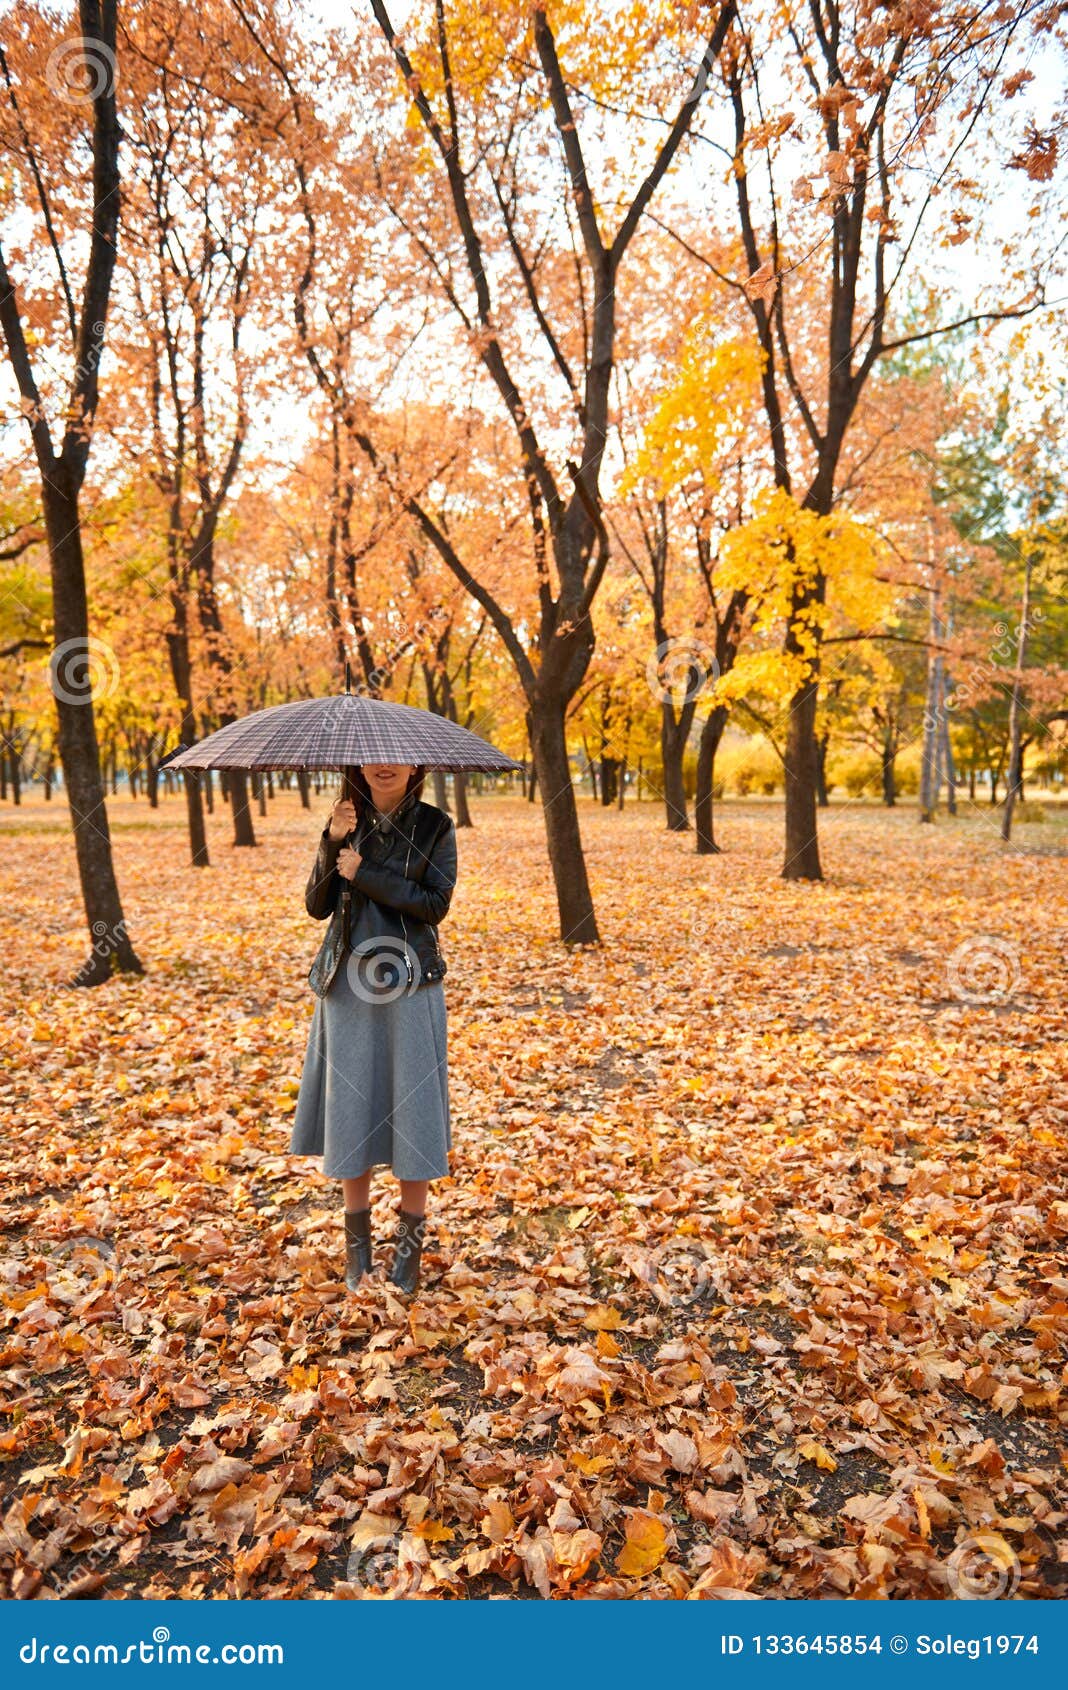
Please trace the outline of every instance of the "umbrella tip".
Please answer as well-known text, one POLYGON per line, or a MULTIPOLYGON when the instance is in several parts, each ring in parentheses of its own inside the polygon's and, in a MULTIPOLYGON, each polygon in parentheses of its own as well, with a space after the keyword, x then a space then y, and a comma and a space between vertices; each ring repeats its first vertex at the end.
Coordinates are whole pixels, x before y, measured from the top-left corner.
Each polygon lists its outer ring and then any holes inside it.
POLYGON ((348 659, 345 660, 345 692, 348 693, 351 691, 350 671, 350 663, 348 659))

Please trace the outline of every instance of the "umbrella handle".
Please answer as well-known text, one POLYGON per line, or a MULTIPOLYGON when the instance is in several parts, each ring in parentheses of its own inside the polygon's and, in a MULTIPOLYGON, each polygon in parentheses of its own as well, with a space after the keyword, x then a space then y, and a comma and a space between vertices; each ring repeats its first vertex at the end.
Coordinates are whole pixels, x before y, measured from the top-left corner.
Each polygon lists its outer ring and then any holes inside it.
POLYGON ((353 802, 357 811, 357 826, 347 835, 344 843, 348 846, 354 846, 358 832, 359 822, 359 813, 362 801, 362 796, 358 791, 355 783, 356 769, 353 765, 344 766, 342 780, 342 798, 353 802))

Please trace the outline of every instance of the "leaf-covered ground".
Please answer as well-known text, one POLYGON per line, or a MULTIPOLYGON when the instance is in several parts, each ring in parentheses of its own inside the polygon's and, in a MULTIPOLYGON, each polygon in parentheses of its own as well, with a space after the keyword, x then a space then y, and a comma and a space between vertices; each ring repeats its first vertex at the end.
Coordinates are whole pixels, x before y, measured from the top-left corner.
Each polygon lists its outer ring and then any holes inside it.
POLYGON ((982 811, 923 830, 912 813, 847 804, 823 816, 825 885, 783 884, 778 805, 732 805, 719 819, 725 854, 702 860, 651 804, 582 815, 604 947, 569 950, 559 942, 539 812, 516 800, 483 800, 460 840, 460 885, 440 938, 447 960, 454 1174, 431 1187, 423 1287, 408 1304, 384 1282, 397 1183, 377 1175, 378 1279, 356 1297, 343 1290, 340 1187, 285 1151, 313 1000, 305 976, 322 931, 303 911, 303 887, 328 800, 275 799, 256 851, 233 851, 223 812, 211 819, 212 868, 188 868, 180 798, 158 811, 113 799, 110 814, 128 924, 149 974, 85 993, 62 985, 88 953, 64 809, 38 800, 4 813, 0 838, 3 940, 11 1004, 1 1027, 4 1131, 0 1564, 5 1594, 19 1598, 481 1596, 591 1598, 1063 1596, 1068 1588, 1068 1267, 1065 830, 1024 827, 1006 852, 982 811))

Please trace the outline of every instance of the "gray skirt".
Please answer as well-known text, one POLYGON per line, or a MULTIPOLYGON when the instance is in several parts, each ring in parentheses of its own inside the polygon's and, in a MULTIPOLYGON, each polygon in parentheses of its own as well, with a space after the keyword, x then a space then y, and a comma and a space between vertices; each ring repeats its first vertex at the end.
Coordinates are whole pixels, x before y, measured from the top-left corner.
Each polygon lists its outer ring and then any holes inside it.
POLYGON ((451 1132, 447 1072, 447 1020, 443 981, 430 982, 410 991, 388 991, 376 1000, 350 956, 343 957, 325 998, 317 998, 311 1023, 289 1149, 295 1155, 322 1155, 324 1177, 357 1178, 375 1166, 390 1166, 397 1179, 417 1181, 447 1176, 451 1132))

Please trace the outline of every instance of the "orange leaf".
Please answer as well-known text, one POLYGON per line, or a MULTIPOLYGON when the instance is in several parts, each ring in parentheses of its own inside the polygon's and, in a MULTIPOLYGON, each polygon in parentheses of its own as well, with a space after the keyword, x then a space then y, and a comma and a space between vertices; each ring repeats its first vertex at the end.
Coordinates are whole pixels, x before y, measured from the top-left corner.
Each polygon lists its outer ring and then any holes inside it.
POLYGON ((668 1551, 667 1531, 662 1517, 648 1510, 636 1509, 628 1512, 625 1544, 616 1562, 617 1571, 631 1577, 641 1577, 656 1569, 668 1551))

